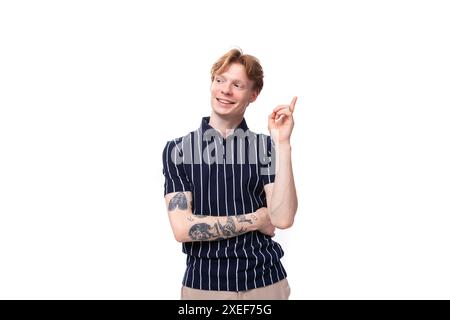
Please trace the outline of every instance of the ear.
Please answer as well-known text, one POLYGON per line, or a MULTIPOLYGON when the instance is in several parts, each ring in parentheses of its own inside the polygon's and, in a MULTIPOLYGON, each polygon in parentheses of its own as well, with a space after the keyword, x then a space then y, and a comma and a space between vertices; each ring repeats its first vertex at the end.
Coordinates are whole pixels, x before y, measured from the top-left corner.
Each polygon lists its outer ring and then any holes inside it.
POLYGON ((252 91, 250 99, 250 103, 253 103, 257 98, 259 94, 259 91, 258 93, 255 89, 254 91, 252 91))

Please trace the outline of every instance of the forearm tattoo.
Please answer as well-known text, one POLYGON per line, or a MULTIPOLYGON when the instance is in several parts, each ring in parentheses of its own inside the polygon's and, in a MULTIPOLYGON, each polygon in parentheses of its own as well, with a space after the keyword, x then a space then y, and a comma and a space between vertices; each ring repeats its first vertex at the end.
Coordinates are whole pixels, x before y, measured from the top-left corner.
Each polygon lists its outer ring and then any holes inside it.
POLYGON ((207 240, 214 236, 214 233, 212 233, 213 229, 209 224, 203 223, 199 223, 192 226, 189 231, 189 235, 192 240, 197 240, 201 241, 203 240, 207 240))
MULTIPOLYGON (((223 222, 225 217, 215 217, 207 215, 195 215, 193 214, 187 217, 187 220, 194 223, 189 230, 189 237, 194 241, 205 241, 220 240, 236 236, 248 232, 248 229, 244 226, 247 224, 253 224, 253 220, 257 220, 256 214, 244 214, 236 216, 228 216, 224 224, 223 222), (201 222, 196 223, 195 219, 201 219, 210 223, 201 222), (216 222, 211 222, 214 218, 218 218, 216 222), (209 220, 205 219, 207 218, 212 218, 209 220)), ((189 210, 188 201, 184 192, 178 192, 169 202, 168 207, 168 211, 171 212, 175 210, 189 210)), ((193 212, 193 202, 191 199, 190 204, 190 208, 193 212)))
POLYGON ((240 222, 247 222, 251 224, 252 224, 252 221, 250 219, 246 219, 248 218, 244 215, 239 215, 241 216, 237 216, 237 221, 240 222))
MULTIPOLYGON (((228 216, 225 224, 221 224, 219 219, 217 219, 217 222, 212 225, 207 223, 197 223, 192 226, 189 231, 189 237, 194 241, 220 240, 228 238, 237 236, 241 234, 246 233, 248 229, 241 225, 240 227, 236 223, 244 223, 253 224, 252 219, 247 219, 245 215, 238 216, 228 216)), ((198 218, 204 218, 208 216, 194 216, 192 217, 198 218)), ((252 215, 253 220, 257 220, 256 216, 252 215)), ((188 218, 189 222, 194 220, 192 218, 188 218)))
POLYGON ((178 209, 183 210, 187 210, 188 206, 187 205, 187 200, 185 194, 181 192, 179 192, 169 201, 168 210, 171 211, 172 211, 178 208, 178 209))

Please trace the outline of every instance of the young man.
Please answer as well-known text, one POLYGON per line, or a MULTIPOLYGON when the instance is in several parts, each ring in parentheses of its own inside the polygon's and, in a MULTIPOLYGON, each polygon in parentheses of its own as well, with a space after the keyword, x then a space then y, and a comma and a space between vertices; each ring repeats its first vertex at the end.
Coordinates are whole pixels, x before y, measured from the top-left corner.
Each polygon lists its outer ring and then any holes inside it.
POLYGON ((286 272, 280 261, 284 253, 280 245, 272 240, 276 228, 284 229, 292 226, 297 208, 297 199, 292 169, 290 138, 294 123, 292 115, 297 97, 293 99, 290 105, 281 105, 275 108, 268 118, 268 126, 271 136, 253 133, 248 129, 244 116, 246 108, 256 100, 263 87, 263 70, 257 58, 245 55, 239 49, 233 49, 221 57, 213 66, 211 72, 211 116, 202 118, 200 127, 185 136, 167 142, 163 152, 163 172, 165 176, 164 193, 170 221, 176 240, 182 243, 183 252, 187 255, 187 266, 182 284, 181 299, 288 299, 290 291, 286 272))

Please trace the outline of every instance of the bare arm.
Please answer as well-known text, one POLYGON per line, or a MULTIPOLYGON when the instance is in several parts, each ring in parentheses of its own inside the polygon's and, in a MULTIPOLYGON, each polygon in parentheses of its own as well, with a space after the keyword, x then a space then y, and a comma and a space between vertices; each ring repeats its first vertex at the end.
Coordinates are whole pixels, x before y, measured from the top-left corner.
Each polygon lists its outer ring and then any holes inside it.
POLYGON ((294 219, 297 209, 298 203, 292 168, 291 157, 291 146, 288 144, 279 144, 281 145, 275 146, 277 155, 276 160, 277 174, 274 183, 267 184, 264 186, 268 208, 273 225, 281 229, 285 229, 290 227, 294 224, 294 219))
POLYGON ((165 197, 169 218, 174 235, 177 241, 181 242, 204 241, 211 241, 231 238, 247 232, 258 230, 273 237, 275 228, 271 224, 267 208, 263 207, 252 213, 234 216, 218 216, 194 215, 192 212, 192 192, 175 192, 166 195, 165 197))
POLYGON ((272 222, 274 226, 281 229, 285 229, 292 226, 297 209, 298 203, 292 167, 292 163, 290 137, 293 129, 294 123, 293 114, 297 98, 295 96, 289 105, 281 105, 275 108, 269 118, 269 123, 268 127, 271 134, 271 139, 273 140, 276 153, 276 175, 275 182, 270 184, 265 185, 266 198, 272 222))

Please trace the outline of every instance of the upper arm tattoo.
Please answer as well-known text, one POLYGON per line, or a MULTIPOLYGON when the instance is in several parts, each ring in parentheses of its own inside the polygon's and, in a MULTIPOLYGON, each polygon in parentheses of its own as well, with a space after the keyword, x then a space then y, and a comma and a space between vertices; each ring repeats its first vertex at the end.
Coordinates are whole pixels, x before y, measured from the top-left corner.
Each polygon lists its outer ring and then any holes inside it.
POLYGON ((187 210, 188 206, 187 204, 187 200, 185 195, 183 192, 179 192, 169 201, 168 208, 169 211, 172 211, 178 208, 178 209, 183 210, 187 210))

